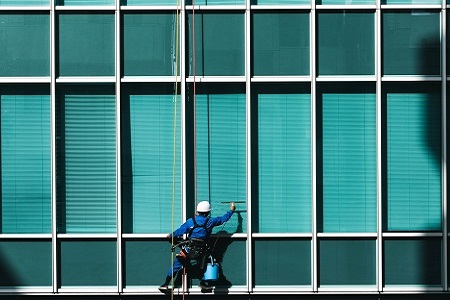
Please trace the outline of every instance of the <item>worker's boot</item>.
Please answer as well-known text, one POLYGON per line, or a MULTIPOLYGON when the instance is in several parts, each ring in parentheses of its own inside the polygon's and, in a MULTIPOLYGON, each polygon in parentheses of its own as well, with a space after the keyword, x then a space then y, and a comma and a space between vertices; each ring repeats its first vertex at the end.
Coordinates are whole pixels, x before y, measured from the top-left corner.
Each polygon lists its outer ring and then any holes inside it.
POLYGON ((161 292, 165 293, 165 292, 169 291, 169 285, 172 279, 172 277, 168 276, 167 276, 164 283, 158 288, 161 292))
POLYGON ((201 290, 202 293, 208 293, 212 292, 213 288, 213 287, 208 285, 204 280, 201 280, 199 284, 199 286, 201 290))

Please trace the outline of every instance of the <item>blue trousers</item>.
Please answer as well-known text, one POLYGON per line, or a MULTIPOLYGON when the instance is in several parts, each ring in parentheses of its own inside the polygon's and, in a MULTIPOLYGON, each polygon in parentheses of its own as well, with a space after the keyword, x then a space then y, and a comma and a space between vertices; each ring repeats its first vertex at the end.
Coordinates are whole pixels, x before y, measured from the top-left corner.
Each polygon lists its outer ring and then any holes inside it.
POLYGON ((174 260, 173 265, 169 270, 167 275, 168 277, 172 277, 173 274, 175 276, 179 270, 183 267, 183 262, 179 260, 184 260, 181 258, 176 257, 174 260))

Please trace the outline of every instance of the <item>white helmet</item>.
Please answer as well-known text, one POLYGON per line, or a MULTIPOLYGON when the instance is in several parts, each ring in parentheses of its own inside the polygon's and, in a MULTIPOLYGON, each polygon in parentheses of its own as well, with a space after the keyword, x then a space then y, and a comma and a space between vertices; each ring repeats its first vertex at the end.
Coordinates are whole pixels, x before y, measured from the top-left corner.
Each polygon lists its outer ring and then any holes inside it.
POLYGON ((206 212, 210 212, 211 210, 211 206, 209 202, 207 201, 202 201, 198 203, 197 208, 197 212, 205 213, 206 212))

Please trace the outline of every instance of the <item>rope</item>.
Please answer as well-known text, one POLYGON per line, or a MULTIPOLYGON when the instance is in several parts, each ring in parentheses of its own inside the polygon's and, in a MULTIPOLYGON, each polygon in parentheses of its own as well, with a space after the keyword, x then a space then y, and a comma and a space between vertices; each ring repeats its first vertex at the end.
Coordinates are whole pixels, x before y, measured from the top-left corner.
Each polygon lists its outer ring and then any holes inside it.
MULTIPOLYGON (((172 209, 171 216, 172 222, 171 226, 172 232, 174 232, 175 206, 176 165, 177 141, 177 108, 178 86, 178 71, 179 49, 179 15, 180 7, 179 0, 177 0, 176 18, 175 31, 175 72, 174 102, 173 123, 173 158, 172 181, 172 209)), ((174 294, 174 278, 173 267, 172 268, 172 272, 171 287, 172 285, 171 294, 171 300, 173 300, 174 294)), ((175 253, 174 251, 171 251, 171 265, 173 266, 175 253)), ((174 237, 172 234, 171 242, 172 246, 174 243, 174 237)))
POLYGON ((195 192, 194 201, 196 206, 198 199, 197 176, 197 155, 196 151, 197 145, 196 134, 197 130, 196 125, 196 51, 195 28, 195 11, 194 7, 195 3, 195 0, 192 0, 192 51, 193 55, 192 59, 193 69, 193 126, 194 130, 193 135, 194 145, 193 149, 194 165, 194 194, 195 192))

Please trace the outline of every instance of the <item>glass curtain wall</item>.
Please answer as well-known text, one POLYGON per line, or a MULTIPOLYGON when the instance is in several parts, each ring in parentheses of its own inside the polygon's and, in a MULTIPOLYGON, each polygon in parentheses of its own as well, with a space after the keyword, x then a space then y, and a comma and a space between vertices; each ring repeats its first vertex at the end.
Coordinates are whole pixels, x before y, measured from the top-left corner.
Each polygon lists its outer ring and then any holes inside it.
MULTIPOLYGON (((213 217, 225 213, 231 201, 237 202, 237 211, 227 223, 214 229, 211 241, 213 258, 220 264, 220 278, 215 284, 215 293, 250 294, 354 292, 450 292, 447 185, 447 115, 448 41, 447 2, 436 0, 37 0, 0 0, 1 207, 0 212, 0 293, 145 293, 159 295, 158 286, 162 283, 173 257, 166 235, 195 214, 196 203, 205 199, 211 203, 213 217)), ((200 293, 197 278, 189 277, 184 288, 192 294, 200 293)), ((181 284, 175 293, 184 293, 181 284)))

